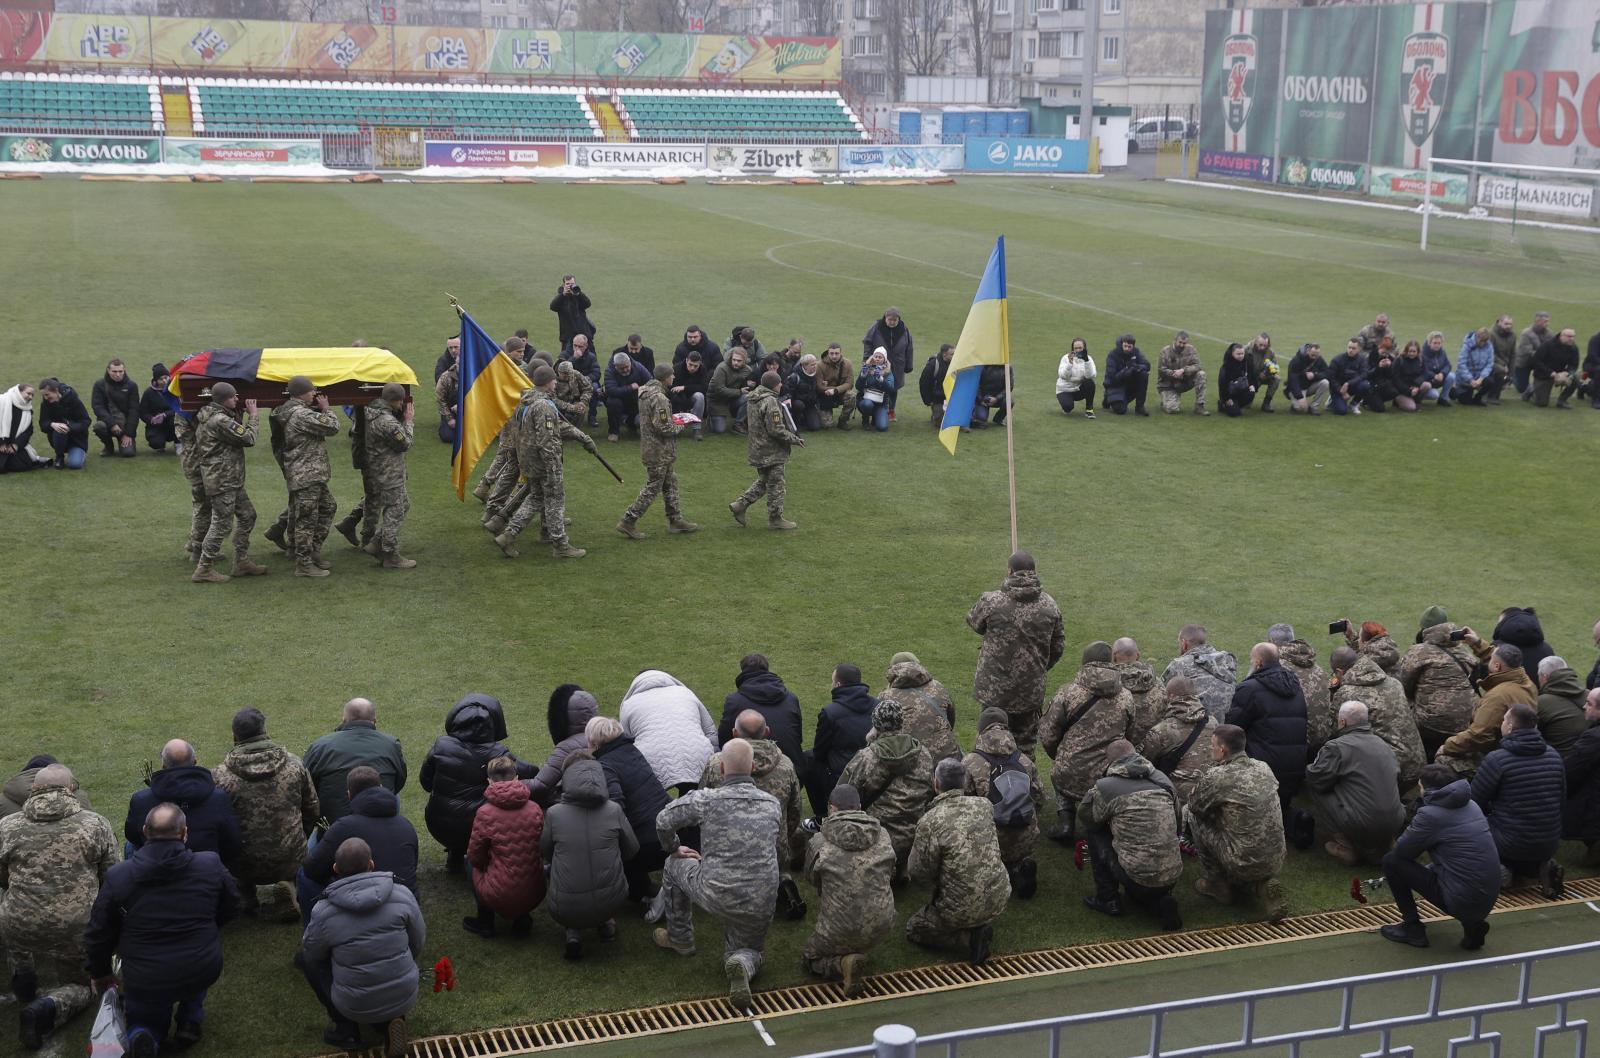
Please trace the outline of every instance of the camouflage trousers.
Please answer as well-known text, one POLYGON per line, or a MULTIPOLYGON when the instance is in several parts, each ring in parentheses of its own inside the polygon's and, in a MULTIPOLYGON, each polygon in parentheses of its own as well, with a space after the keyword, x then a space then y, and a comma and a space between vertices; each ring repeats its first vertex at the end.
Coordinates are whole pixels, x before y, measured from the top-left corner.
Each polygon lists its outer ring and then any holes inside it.
POLYGON ((554 545, 566 542, 564 499, 564 481, 563 464, 558 460, 533 467, 528 476, 527 493, 508 519, 505 532, 512 540, 523 531, 536 515, 541 517, 544 533, 554 545))
POLYGON ((190 479, 192 512, 190 533, 187 547, 192 551, 201 547, 210 525, 212 513, 211 499, 206 492, 203 482, 197 477, 190 479))
POLYGON ((1186 806, 1183 812, 1183 829, 1188 835, 1206 877, 1225 881, 1231 884, 1248 885, 1269 880, 1275 875, 1261 873, 1258 869, 1247 872, 1235 871, 1218 853, 1222 843, 1209 826, 1200 822, 1186 806))
POLYGON ((366 500, 366 516, 373 523, 373 531, 370 535, 377 539, 380 553, 392 554, 397 552, 400 529, 409 511, 410 506, 408 492, 402 487, 378 491, 366 500))
POLYGON ((31 971, 37 980, 38 998, 51 998, 56 1005, 55 1024, 57 1030, 94 1003, 90 980, 84 968, 85 954, 81 948, 60 950, 48 952, 19 950, 8 946, 7 963, 13 979, 20 973, 31 971))
POLYGON ((515 466, 516 461, 514 450, 505 444, 500 444, 488 468, 480 479, 477 488, 492 487, 508 464, 515 466))
POLYGON ((802 963, 809 972, 826 977, 841 977, 841 960, 849 954, 866 955, 885 941, 892 930, 893 918, 886 920, 876 929, 847 937, 840 937, 826 934, 820 929, 814 930, 807 940, 802 955, 802 963))
POLYGON ((769 520, 775 522, 783 518, 786 497, 785 464, 779 463, 766 466, 756 467, 758 478, 740 495, 739 500, 748 507, 755 504, 762 496, 766 497, 769 520))
POLYGON ((517 460, 513 455, 501 468, 494 479, 486 503, 483 519, 486 523, 491 518, 497 516, 509 519, 526 494, 526 486, 520 481, 521 473, 517 460))
POLYGON ((937 898, 909 916, 905 929, 907 939, 913 943, 924 946, 963 946, 967 943, 969 931, 990 923, 982 921, 969 921, 970 916, 961 915, 941 906, 937 898))
POLYGON ((299 559, 309 559, 311 554, 320 551, 329 533, 337 506, 326 483, 318 483, 291 491, 289 509, 293 544, 291 551, 299 559))
POLYGON ((682 948, 692 947, 694 940, 693 912, 696 907, 721 920, 724 928, 725 959, 737 959, 742 962, 749 977, 754 978, 762 965, 764 940, 769 929, 777 897, 775 877, 772 890, 763 896, 759 893, 752 896, 752 905, 764 910, 754 915, 739 914, 718 906, 708 887, 701 860, 669 858, 663 868, 663 888, 666 898, 666 926, 672 945, 682 948))
POLYGON ((646 513, 659 494, 663 497, 668 520, 681 519, 681 508, 678 481, 675 471, 675 460, 658 464, 645 464, 647 479, 634 502, 625 512, 624 519, 635 523, 646 513))
POLYGON ((1008 726, 1022 756, 1032 759, 1038 739, 1038 731, 1041 720, 1041 709, 1039 705, 1025 706, 1018 706, 1007 704, 1002 707, 1007 712, 1008 726))
POLYGON ((1195 394, 1195 404, 1197 408, 1205 407, 1207 395, 1207 373, 1201 369, 1194 378, 1186 378, 1177 382, 1170 383, 1171 388, 1157 388, 1163 412, 1176 413, 1180 408, 1180 395, 1192 389, 1195 394))
POLYGON ((1022 861, 1033 856, 1039 835, 1039 824, 1037 811, 1034 817, 1025 827, 997 827, 997 837, 1002 863, 1009 870, 1016 868, 1022 861))
POLYGON ((210 495, 211 517, 202 545, 202 560, 213 563, 220 555, 223 541, 232 529, 235 556, 248 555, 250 536, 256 522, 257 513, 243 487, 235 489, 226 489, 210 495))

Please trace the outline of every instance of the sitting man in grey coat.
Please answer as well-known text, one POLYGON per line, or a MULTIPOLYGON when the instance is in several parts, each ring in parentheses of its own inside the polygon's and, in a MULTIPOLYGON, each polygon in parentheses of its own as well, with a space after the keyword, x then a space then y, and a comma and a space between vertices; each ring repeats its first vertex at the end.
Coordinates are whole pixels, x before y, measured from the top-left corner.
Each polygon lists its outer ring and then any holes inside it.
POLYGON ((1312 813, 1318 831, 1324 835, 1324 850, 1343 865, 1352 867, 1364 862, 1376 862, 1388 851, 1405 822, 1405 811, 1399 796, 1399 765, 1393 749, 1371 729, 1366 704, 1350 700, 1339 707, 1336 733, 1324 743, 1306 773, 1305 783, 1312 797, 1312 813))
POLYGON ((408 1046, 406 1017, 418 999, 419 973, 416 961, 422 951, 427 929, 414 895, 390 873, 376 871, 369 845, 359 838, 349 838, 338 847, 333 867, 338 879, 328 886, 312 913, 297 960, 332 1022, 322 1035, 327 1044, 352 1050, 361 1047, 361 1025, 382 1027, 386 1058, 401 1058, 408 1046))

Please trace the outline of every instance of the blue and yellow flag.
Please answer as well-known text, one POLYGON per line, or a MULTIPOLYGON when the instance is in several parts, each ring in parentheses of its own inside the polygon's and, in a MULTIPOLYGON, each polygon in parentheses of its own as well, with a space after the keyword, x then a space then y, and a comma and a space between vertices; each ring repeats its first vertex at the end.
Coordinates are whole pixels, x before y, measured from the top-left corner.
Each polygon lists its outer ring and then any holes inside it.
POLYGON ((990 256, 946 374, 944 385, 946 398, 944 415, 939 432, 940 440, 953 456, 961 428, 970 424, 976 399, 980 375, 985 366, 1009 364, 1009 339, 1004 237, 1000 236, 990 256))
POLYGON ((467 479, 490 443, 497 440, 499 432, 515 410, 529 382, 522 370, 464 311, 461 315, 461 346, 457 403, 457 433, 452 456, 452 481, 459 499, 464 501, 467 479))

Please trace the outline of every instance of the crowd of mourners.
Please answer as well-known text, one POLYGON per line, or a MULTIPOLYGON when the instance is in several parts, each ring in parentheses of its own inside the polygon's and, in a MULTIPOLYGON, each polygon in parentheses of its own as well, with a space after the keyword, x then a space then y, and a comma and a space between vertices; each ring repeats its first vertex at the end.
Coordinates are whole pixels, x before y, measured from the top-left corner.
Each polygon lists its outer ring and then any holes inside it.
MULTIPOLYGON (((473 692, 452 706, 416 777, 428 795, 424 818, 472 936, 529 935, 541 906, 558 927, 566 960, 614 938, 630 905, 655 927, 654 944, 683 958, 696 955, 695 912, 721 925, 730 1003, 746 1010, 774 920, 810 920, 804 966, 859 996, 868 958, 892 933, 908 882, 927 883, 927 897, 903 920, 906 939, 984 962, 1009 902, 1036 896, 1040 837, 1075 847, 1092 880, 1082 904, 1103 915, 1148 914, 1166 931, 1183 927, 1178 885, 1188 855, 1200 864, 1194 892, 1216 902, 1257 901, 1270 922, 1289 910, 1279 876, 1291 848, 1380 869, 1400 914, 1384 937, 1426 948, 1419 896, 1462 923, 1462 947, 1481 948, 1500 889, 1526 877, 1551 899, 1563 894, 1562 841, 1584 842, 1584 863, 1600 863, 1600 660, 1583 677, 1550 647, 1534 609, 1507 607, 1485 636, 1433 605, 1399 638, 1375 620, 1333 622, 1326 668, 1311 640, 1280 622, 1241 661, 1192 623, 1178 633, 1177 654, 1159 674, 1132 637, 1089 642, 1074 675, 1046 698, 1048 673, 1066 653, 1061 615, 1026 552, 1014 554, 1003 585, 979 598, 966 619, 982 640, 974 681, 976 740, 960 744, 955 697, 912 652, 893 655, 875 692, 856 663, 838 664, 808 742, 799 698, 761 654, 746 655, 716 718, 686 684, 659 668, 638 672, 612 717, 590 691, 565 683, 548 699, 549 756, 528 762, 509 749, 507 712, 495 697, 473 692), (1039 747, 1049 767, 1048 790, 1034 756, 1039 747)), ((346 702, 338 726, 297 757, 271 737, 262 711, 244 707, 232 717, 232 748, 207 769, 190 742, 175 737, 129 801, 119 836, 64 764, 42 752, 5 784, 0 802, 0 924, 25 1048, 34 1048, 117 985, 130 1054, 143 1058, 200 1040, 207 994, 223 973, 222 927, 238 913, 295 921, 304 933, 295 962, 327 1016, 326 1043, 356 1049, 374 1029, 389 1054, 404 1053, 426 931, 417 897, 421 843, 397 796, 412 774, 399 740, 381 729, 373 703, 346 702)))

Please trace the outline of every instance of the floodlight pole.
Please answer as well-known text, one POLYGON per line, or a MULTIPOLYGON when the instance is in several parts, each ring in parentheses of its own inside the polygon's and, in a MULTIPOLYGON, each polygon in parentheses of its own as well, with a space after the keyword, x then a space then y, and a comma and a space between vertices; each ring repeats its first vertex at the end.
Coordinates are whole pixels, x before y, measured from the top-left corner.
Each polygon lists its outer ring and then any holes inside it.
POLYGON ((1012 397, 1011 380, 1011 369, 1008 350, 1004 370, 1005 388, 1004 392, 1006 419, 1007 458, 1009 497, 1011 553, 1019 551, 1017 504, 1017 492, 1015 471, 1012 397))

